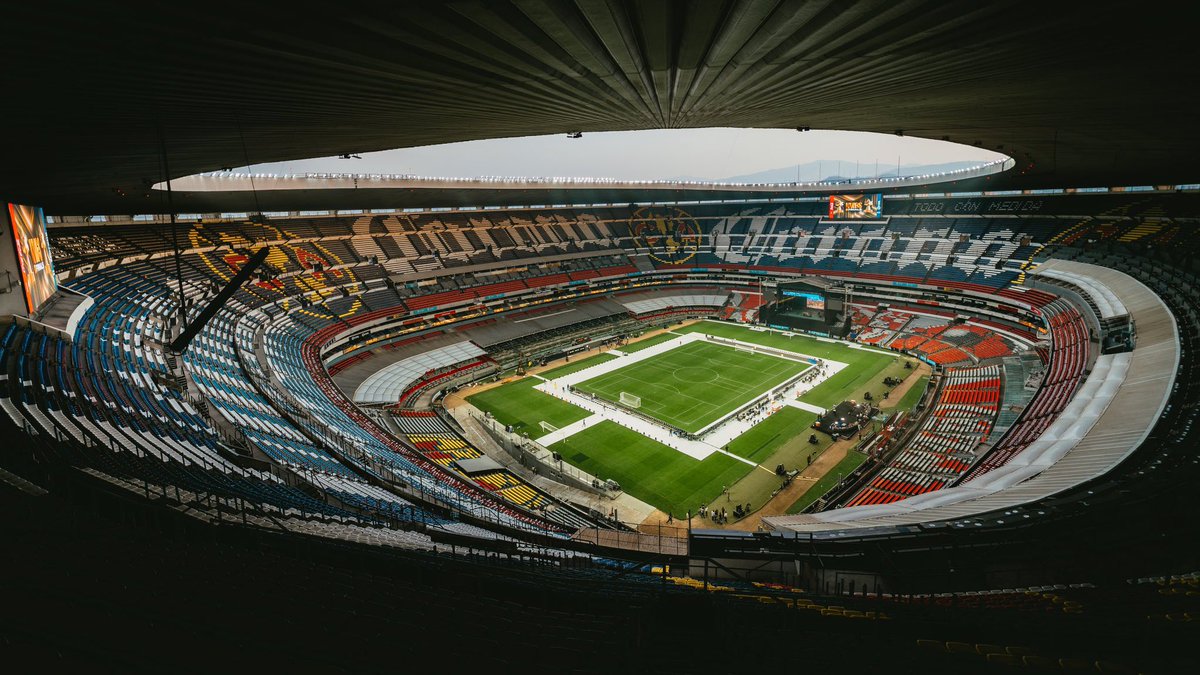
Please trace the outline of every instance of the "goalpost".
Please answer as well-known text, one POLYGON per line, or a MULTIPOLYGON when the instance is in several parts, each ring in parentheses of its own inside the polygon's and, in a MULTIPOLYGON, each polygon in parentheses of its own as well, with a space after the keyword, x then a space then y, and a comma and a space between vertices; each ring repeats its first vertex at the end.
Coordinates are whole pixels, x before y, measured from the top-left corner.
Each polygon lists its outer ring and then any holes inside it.
POLYGON ((548 434, 557 431, 559 428, 543 420, 539 422, 539 425, 544 432, 548 434))
POLYGON ((619 402, 623 405, 632 408, 640 408, 641 404, 641 400, 639 396, 634 395, 623 391, 619 395, 619 402))

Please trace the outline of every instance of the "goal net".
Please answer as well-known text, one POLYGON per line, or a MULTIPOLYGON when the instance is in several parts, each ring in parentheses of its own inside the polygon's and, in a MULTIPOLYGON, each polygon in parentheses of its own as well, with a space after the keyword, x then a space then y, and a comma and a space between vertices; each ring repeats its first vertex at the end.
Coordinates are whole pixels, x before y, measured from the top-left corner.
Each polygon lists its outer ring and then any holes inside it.
POLYGON ((542 421, 538 424, 545 433, 551 433, 557 431, 559 428, 545 421, 542 421))
POLYGON ((639 396, 634 395, 623 391, 619 395, 619 401, 622 405, 633 408, 640 408, 641 404, 641 400, 639 396))

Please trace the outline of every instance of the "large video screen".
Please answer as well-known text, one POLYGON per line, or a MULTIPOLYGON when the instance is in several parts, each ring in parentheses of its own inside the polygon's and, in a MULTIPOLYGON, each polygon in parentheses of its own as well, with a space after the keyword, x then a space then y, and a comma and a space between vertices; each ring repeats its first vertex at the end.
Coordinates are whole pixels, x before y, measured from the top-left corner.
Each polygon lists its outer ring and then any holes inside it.
POLYGON ((27 311, 32 314, 57 291, 57 279, 55 275, 43 211, 39 208, 9 203, 8 209, 13 231, 13 241, 19 263, 21 280, 24 291, 27 311))
POLYGON ((858 195, 831 195, 829 199, 829 211, 828 218, 833 219, 872 219, 881 217, 883 212, 882 195, 878 193, 869 195, 862 194, 858 195))
POLYGON ((805 309, 818 310, 825 310, 825 304, 824 297, 816 293, 786 290, 782 292, 785 297, 796 298, 803 298, 805 301, 805 309))

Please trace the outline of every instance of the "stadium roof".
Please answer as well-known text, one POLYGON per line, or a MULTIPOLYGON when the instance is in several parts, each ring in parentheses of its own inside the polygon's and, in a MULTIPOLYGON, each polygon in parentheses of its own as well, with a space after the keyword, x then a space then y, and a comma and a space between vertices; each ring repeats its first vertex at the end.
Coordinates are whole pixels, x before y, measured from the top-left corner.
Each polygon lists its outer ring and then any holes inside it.
POLYGON ((1200 136, 1189 100, 1195 51, 1190 20, 1116 1, 1064 6, 1022 1, 879 0, 874 2, 525 0, 401 3, 275 3, 215 0, 210 2, 91 4, 21 3, 6 7, 3 80, 9 97, 2 123, 6 160, 0 170, 1 196, 63 213, 144 212, 163 208, 148 187, 162 179, 160 132, 174 177, 232 166, 493 137, 580 131, 723 126, 848 129, 944 138, 999 150, 1017 159, 1017 168, 987 183, 996 188, 1195 182, 1200 136))

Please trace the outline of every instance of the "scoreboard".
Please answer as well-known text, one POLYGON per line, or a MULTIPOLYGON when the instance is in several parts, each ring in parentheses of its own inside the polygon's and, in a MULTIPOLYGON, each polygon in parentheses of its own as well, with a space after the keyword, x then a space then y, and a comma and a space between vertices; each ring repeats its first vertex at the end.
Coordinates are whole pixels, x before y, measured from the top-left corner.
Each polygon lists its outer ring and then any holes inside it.
POLYGON ((833 220, 852 219, 872 219, 881 218, 883 214, 882 194, 876 193, 874 194, 840 195, 831 195, 829 199, 828 218, 833 220))
POLYGON ((10 203, 0 205, 0 242, 6 237, 10 240, 0 246, 0 272, 7 273, 11 288, 20 287, 21 294, 6 294, 0 297, 0 315, 17 315, 29 317, 35 314, 57 290, 57 279, 53 266, 52 255, 46 230, 46 220, 41 208, 10 203))

